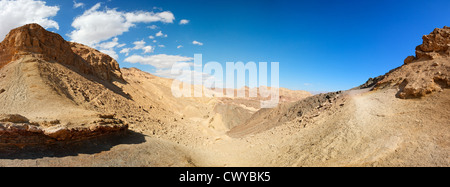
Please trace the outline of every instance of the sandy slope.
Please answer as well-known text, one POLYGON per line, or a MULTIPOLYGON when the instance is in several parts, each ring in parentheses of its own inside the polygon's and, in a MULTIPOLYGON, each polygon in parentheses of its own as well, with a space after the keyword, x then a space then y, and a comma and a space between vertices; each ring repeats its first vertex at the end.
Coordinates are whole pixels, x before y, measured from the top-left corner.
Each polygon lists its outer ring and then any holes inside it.
POLYGON ((450 140, 450 121, 449 117, 450 91, 447 90, 425 98, 416 100, 402 100, 395 97, 397 90, 390 89, 380 91, 370 92, 366 90, 348 91, 330 109, 314 118, 306 126, 299 124, 297 120, 293 120, 264 132, 239 138, 231 138, 218 132, 214 133, 198 130, 200 126, 193 121, 187 124, 192 127, 192 131, 184 132, 190 136, 184 135, 177 140, 179 144, 175 144, 163 139, 171 137, 151 138, 151 134, 143 141, 132 144, 119 144, 95 154, 81 154, 77 156, 61 157, 48 157, 36 159, 26 159, 20 162, 0 161, 4 165, 33 165, 46 166, 82 165, 95 166, 102 165, 119 166, 123 165, 168 166, 186 165, 197 166, 450 166, 450 140), (122 153, 125 149, 127 154, 122 153))
MULTIPOLYGON (((421 99, 405 100, 396 97, 397 89, 381 89, 373 92, 367 89, 346 91, 330 103, 301 117, 294 115, 273 127, 235 138, 230 137, 226 134, 231 128, 225 124, 220 113, 213 113, 215 106, 223 102, 215 98, 174 98, 170 96, 170 80, 164 79, 133 69, 122 69, 127 84, 115 83, 132 97, 134 102, 123 111, 115 110, 121 115, 132 114, 137 116, 123 118, 130 123, 131 134, 111 141, 101 140, 94 140, 89 144, 40 150, 31 150, 14 154, 1 154, 0 166, 450 166, 450 136, 450 90, 446 89, 421 99)), ((35 82, 39 80, 37 62, 10 63, 1 72, 19 73, 19 76, 4 76, 2 83, 8 92, 17 92, 11 95, 24 97, 28 108, 24 107, 19 103, 7 105, 10 111, 17 107, 18 112, 24 112, 33 119, 39 120, 38 116, 56 117, 63 120, 74 120, 67 117, 67 113, 79 110, 81 114, 95 114, 91 104, 80 107, 75 101, 66 99, 50 89, 45 82, 35 82), (61 103, 66 103, 64 108, 55 111, 51 106, 59 107, 61 103), (33 109, 40 106, 48 106, 41 110, 33 109), (40 92, 32 90, 38 85, 40 92), (48 94, 57 94, 51 97, 44 97, 48 94)), ((282 119, 276 116, 290 116, 297 103, 289 103, 272 110, 273 119, 282 119)), ((97 98, 107 106, 111 97, 118 97, 110 92, 99 91, 100 95, 91 100, 96 104, 97 98)), ((228 98, 226 104, 235 106, 245 104, 235 100, 233 105, 228 98)), ((244 106, 251 114, 257 111, 244 106)), ((3 93, 0 97, 6 97, 11 94, 3 93)), ((117 101, 118 107, 124 101, 117 101)))
POLYGON ((379 92, 359 94, 351 97, 343 108, 328 116, 319 117, 316 122, 312 124, 302 132, 288 142, 283 148, 288 150, 281 160, 287 159, 288 163, 294 166, 310 166, 314 165, 333 166, 362 166, 366 165, 377 166, 431 166, 435 165, 446 166, 450 165, 449 154, 449 129, 448 104, 450 100, 448 91, 423 100, 411 101, 400 100, 393 97, 396 90, 389 90, 379 92), (435 99, 444 102, 434 103, 435 99))
POLYGON ((40 68, 45 64, 40 60, 30 55, 9 64, 0 70, 0 74, 5 75, 4 77, 0 79, 0 87, 6 91, 0 95, 0 113, 11 114, 22 114, 34 121, 42 121, 47 120, 49 121, 57 119, 67 122, 74 116, 96 116, 94 112, 77 107, 75 103, 66 97, 62 97, 49 86, 46 82, 47 80, 41 76, 41 72, 40 68))
MULTIPOLYGON (((238 123, 243 120, 236 118, 234 110, 251 113, 258 111, 252 107, 256 101, 247 98, 243 99, 221 98, 176 98, 172 96, 170 88, 172 82, 168 79, 160 78, 136 69, 121 69, 126 83, 116 82, 112 85, 91 81, 87 77, 79 75, 59 64, 46 62, 32 57, 29 61, 19 61, 10 63, 0 70, 5 75, 5 80, 0 83, 6 91, 0 96, 5 97, 3 112, 8 113, 14 112, 26 116, 33 121, 53 120, 58 119, 62 125, 78 126, 90 121, 97 119, 99 113, 115 113, 117 117, 128 123, 131 135, 120 138, 113 143, 103 140, 91 140, 92 144, 60 146, 52 147, 29 148, 11 152, 0 151, 0 166, 188 166, 205 165, 192 160, 197 153, 191 150, 197 150, 202 153, 204 147, 215 146, 215 140, 231 140, 225 133, 231 128, 227 123, 232 118, 238 123), (21 95, 11 92, 23 92, 24 99, 7 99, 12 95, 21 95), (118 87, 123 94, 119 94, 113 89, 118 87), (217 106, 233 106, 215 110, 217 106), (36 91, 28 89, 36 86, 36 91), (134 141, 138 136, 139 141, 134 141), (18 80, 8 80, 12 78, 18 80)), ((290 100, 300 99, 306 97, 306 92, 282 90, 290 100)), ((231 150, 235 149, 232 142, 221 142, 231 150)), ((209 154, 216 151, 206 149, 209 154)), ((287 100, 282 102, 291 102, 287 100)))
POLYGON ((403 100, 395 98, 396 90, 391 89, 377 92, 366 92, 350 91, 342 98, 344 106, 336 105, 326 112, 319 115, 309 124, 304 127, 294 120, 264 132, 238 139, 227 139, 211 140, 209 145, 197 148, 192 154, 194 163, 203 166, 450 166, 450 143, 449 139, 450 121, 448 104, 450 104, 450 91, 447 90, 438 94, 419 100, 403 100))

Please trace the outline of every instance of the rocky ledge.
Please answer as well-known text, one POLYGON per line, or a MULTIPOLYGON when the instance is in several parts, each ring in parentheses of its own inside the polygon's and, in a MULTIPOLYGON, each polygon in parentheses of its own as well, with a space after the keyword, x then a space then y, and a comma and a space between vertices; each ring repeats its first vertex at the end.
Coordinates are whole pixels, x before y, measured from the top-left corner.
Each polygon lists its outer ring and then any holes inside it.
POLYGON ((374 89, 380 89, 388 87, 395 87, 399 90, 396 96, 402 99, 408 99, 419 98, 433 93, 442 91, 444 89, 450 88, 450 27, 445 27, 443 28, 436 28, 433 32, 428 35, 423 36, 423 43, 416 47, 416 56, 409 56, 404 61, 404 65, 391 71, 383 76, 381 76, 379 81, 377 80, 376 85, 374 89))
POLYGON ((114 118, 101 118, 95 121, 91 124, 86 125, 82 127, 69 127, 62 125, 54 125, 47 128, 48 123, 56 123, 58 122, 42 122, 38 123, 34 122, 29 122, 28 118, 15 114, 13 115, 0 115, 0 146, 16 146, 20 147, 51 144, 65 142, 84 140, 107 135, 116 135, 125 133, 128 129, 128 125, 123 122, 122 120, 114 118))
POLYGON ((65 41, 60 35, 46 30, 38 24, 28 24, 21 27, 11 30, 5 38, 0 44, 0 68, 1 68, 11 62, 20 59, 23 55, 34 54, 49 62, 56 62, 71 67, 81 73, 87 75, 91 75, 107 81, 118 80, 123 80, 119 65, 113 58, 96 50, 81 44, 65 41))

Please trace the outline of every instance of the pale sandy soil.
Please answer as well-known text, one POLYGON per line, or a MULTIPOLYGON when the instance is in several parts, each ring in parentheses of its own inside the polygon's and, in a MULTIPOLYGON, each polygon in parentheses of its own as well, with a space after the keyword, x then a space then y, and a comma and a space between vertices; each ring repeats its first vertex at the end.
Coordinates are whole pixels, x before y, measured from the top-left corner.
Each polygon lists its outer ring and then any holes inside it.
POLYGON ((5 166, 450 166, 450 144, 449 140, 450 122, 449 116, 450 90, 444 91, 419 100, 402 100, 395 97, 396 90, 391 89, 373 92, 357 91, 346 92, 334 106, 317 116, 306 126, 299 124, 296 119, 264 132, 239 138, 231 138, 226 135, 226 131, 214 130, 209 128, 202 119, 192 119, 184 125, 178 124, 168 135, 155 138, 145 130, 142 135, 132 135, 131 138, 141 140, 135 142, 125 139, 107 149, 89 154, 81 153, 77 155, 57 157, 47 156, 40 158, 29 159, 1 160, 0 165, 5 166), (184 132, 176 131, 183 128, 184 132))
POLYGON ((351 91, 344 99, 345 106, 336 106, 315 118, 312 123, 304 127, 293 121, 262 133, 239 139, 226 138, 215 140, 208 145, 193 153, 193 162, 203 166, 450 166, 450 140, 449 142, 450 121, 449 112, 450 94, 448 90, 421 100, 402 100, 394 97, 397 90, 386 90, 377 92, 361 93, 351 93, 357 91, 351 91))

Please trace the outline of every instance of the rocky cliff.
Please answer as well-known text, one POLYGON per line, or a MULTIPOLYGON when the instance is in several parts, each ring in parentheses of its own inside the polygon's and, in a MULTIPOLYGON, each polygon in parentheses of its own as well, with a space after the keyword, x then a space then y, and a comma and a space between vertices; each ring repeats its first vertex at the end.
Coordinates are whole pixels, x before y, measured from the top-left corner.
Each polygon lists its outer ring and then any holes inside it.
POLYGON ((101 136, 121 134, 127 131, 128 123, 115 116, 114 111, 120 109, 138 108, 128 99, 119 86, 123 86, 125 82, 117 62, 111 57, 96 50, 80 44, 65 41, 60 35, 48 31, 36 24, 29 24, 12 30, 0 44, 0 152, 4 146, 15 146, 19 147, 52 143, 84 140, 101 136))
POLYGON ((44 28, 37 24, 27 24, 27 25, 11 30, 0 45, 0 68, 11 62, 21 58, 24 55, 32 54, 41 58, 46 61, 59 63, 71 67, 80 73, 97 77, 103 80, 110 81, 114 79, 123 80, 118 63, 111 57, 96 50, 80 44, 65 41, 60 35, 45 30, 44 28))
POLYGON ((428 35, 423 36, 423 43, 416 47, 416 55, 407 57, 404 62, 404 65, 393 70, 381 77, 381 80, 377 82, 375 89, 379 89, 393 86, 398 87, 397 97, 404 99, 419 98, 450 87, 450 27, 445 27, 441 29, 437 28, 428 35))
POLYGON ((442 57, 449 57, 450 55, 450 27, 445 26, 444 28, 440 29, 441 28, 436 28, 433 32, 428 35, 423 36, 423 44, 417 46, 416 51, 416 59, 434 59, 442 57))

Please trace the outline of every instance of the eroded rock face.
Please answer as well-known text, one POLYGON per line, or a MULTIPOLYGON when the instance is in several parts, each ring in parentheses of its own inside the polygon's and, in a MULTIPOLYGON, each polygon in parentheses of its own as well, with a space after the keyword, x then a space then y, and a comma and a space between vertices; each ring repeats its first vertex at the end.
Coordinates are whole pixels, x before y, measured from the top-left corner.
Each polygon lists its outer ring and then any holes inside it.
POLYGON ((416 60, 415 56, 409 56, 404 60, 404 64, 407 64, 411 63, 415 60, 416 60))
POLYGON ((49 62, 55 62, 73 67, 82 74, 92 75, 109 82, 115 78, 123 80, 118 63, 113 59, 107 55, 86 46, 65 41, 60 35, 45 30, 44 28, 37 24, 29 24, 24 26, 11 30, 9 34, 5 37, 4 41, 0 43, 0 68, 1 68, 10 62, 20 59, 24 55, 32 54, 49 62))
POLYGON ((42 145, 51 144, 59 142, 66 142, 83 140, 108 135, 116 135, 125 133, 128 129, 128 125, 121 120, 116 118, 110 119, 100 119, 92 123, 87 125, 89 127, 68 127, 64 125, 60 125, 46 126, 45 122, 29 122, 27 118, 23 116, 14 114, 15 115, 8 115, 0 115, 0 149, 2 145, 23 147, 24 146, 42 145))
POLYGON ((387 87, 397 86, 399 90, 396 96, 399 98, 406 99, 419 98, 450 87, 450 27, 445 27, 441 29, 438 28, 428 35, 423 36, 423 44, 416 47, 416 56, 410 56, 405 59, 404 65, 391 71, 383 76, 382 80, 377 83, 375 89, 387 87))
POLYGON ((114 77, 123 80, 122 73, 121 73, 119 65, 117 61, 108 55, 104 54, 97 50, 89 47, 82 44, 71 42, 69 42, 71 48, 73 52, 85 60, 92 67, 94 72, 100 77, 105 80, 110 80, 114 78, 114 77))
POLYGON ((440 29, 441 28, 436 28, 433 32, 428 35, 423 36, 423 44, 420 45, 416 47, 416 59, 435 59, 436 57, 443 56, 450 56, 450 27, 445 26, 444 28, 440 29))

